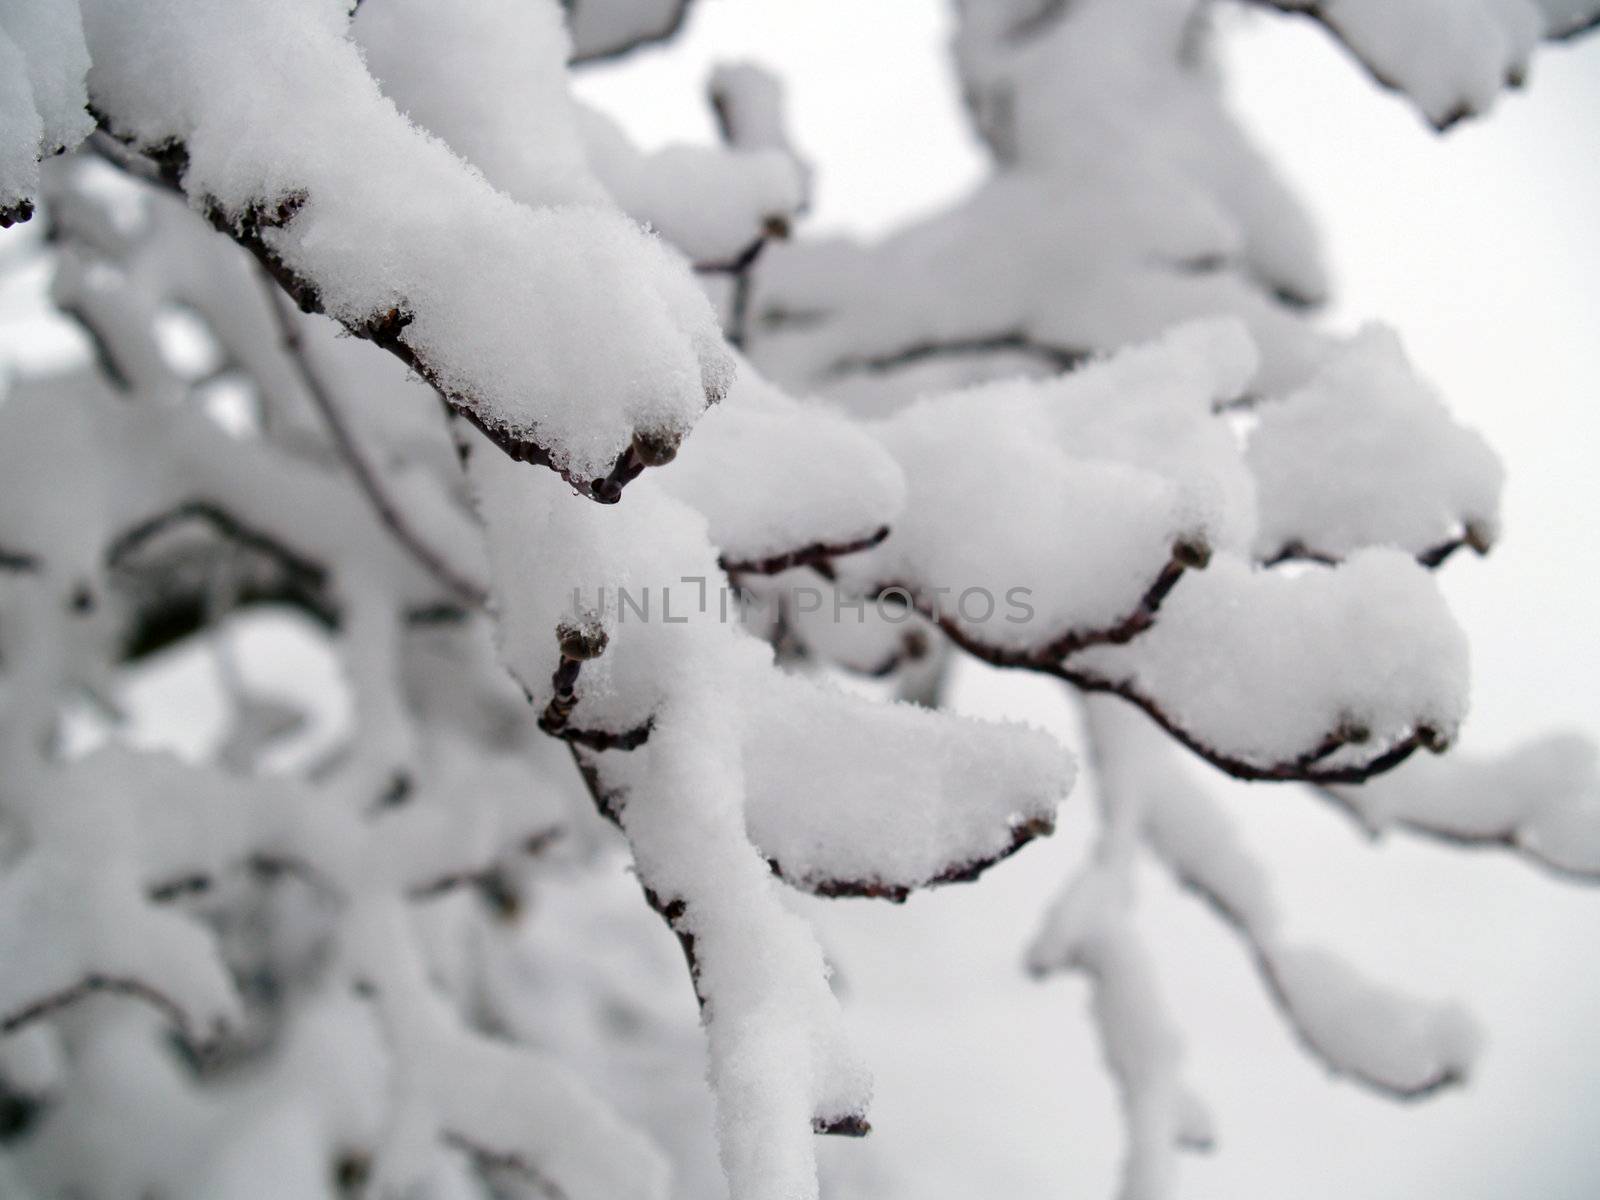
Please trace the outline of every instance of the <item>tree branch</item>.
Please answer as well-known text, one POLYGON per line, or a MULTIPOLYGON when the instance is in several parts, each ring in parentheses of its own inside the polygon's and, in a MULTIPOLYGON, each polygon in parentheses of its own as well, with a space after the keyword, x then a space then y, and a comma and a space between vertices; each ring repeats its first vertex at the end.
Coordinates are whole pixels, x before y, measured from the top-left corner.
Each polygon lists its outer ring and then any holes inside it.
POLYGON ((172 1025, 184 1043, 198 1054, 203 1054, 224 1032, 219 1026, 208 1036, 199 1036, 187 1011, 173 998, 156 987, 136 978, 89 973, 76 983, 40 997, 9 1013, 0 1014, 0 1035, 9 1035, 35 1021, 52 1015, 94 994, 116 994, 140 1000, 155 1009, 172 1025))
POLYGON ((889 351, 840 359, 831 365, 826 372, 829 376, 837 377, 857 372, 885 373, 929 360, 1011 352, 1028 356, 1059 372, 1071 370, 1092 358, 1092 352, 1038 342, 1021 330, 987 335, 976 335, 962 338, 932 339, 889 351))
MULTIPOLYGON (((617 503, 625 486, 647 468, 670 461, 676 451, 676 443, 662 437, 636 432, 629 446, 621 451, 606 475, 592 479, 578 477, 553 462, 549 449, 483 413, 467 398, 446 386, 433 366, 400 338, 411 317, 402 303, 361 320, 340 318, 340 324, 352 335, 368 340, 388 351, 431 385, 452 410, 469 421, 512 460, 549 467, 585 496, 601 503, 617 503)), ((102 132, 124 147, 125 153, 105 152, 105 140, 96 143, 108 160, 137 177, 161 185, 197 205, 214 228, 248 251, 304 313, 325 312, 318 286, 291 270, 269 246, 262 232, 287 224, 305 202, 305 195, 290 195, 271 208, 261 205, 246 208, 236 219, 228 216, 209 196, 190 197, 182 185, 189 158, 185 147, 176 141, 138 150, 114 133, 105 114, 94 112, 102 132)))
POLYGON ((1221 921, 1235 932, 1245 946, 1273 1002, 1304 1049, 1336 1075, 1344 1076, 1387 1098, 1407 1102, 1421 1101, 1463 1081, 1462 1073, 1448 1066, 1419 1083, 1401 1086, 1334 1061, 1311 1036, 1297 1016, 1291 996, 1282 979, 1269 946, 1261 940, 1249 920, 1229 903, 1226 897, 1199 877, 1182 869, 1178 863, 1168 861, 1179 884, 1206 904, 1221 921))
POLYGON ((283 347, 312 402, 324 420, 334 444, 380 521, 419 565, 459 601, 471 608, 480 608, 488 601, 487 587, 455 566, 413 529, 402 510, 386 490, 376 467, 370 462, 328 386, 316 370, 307 353, 293 315, 279 289, 269 280, 265 289, 283 347))
MULTIPOLYGON (((1493 547, 1493 537, 1481 522, 1465 521, 1461 533, 1419 551, 1413 556, 1420 566, 1433 570, 1441 566, 1459 550, 1470 548, 1481 557, 1487 556, 1493 547)), ((1262 565, 1269 568, 1293 562, 1307 562, 1336 567, 1342 560, 1341 556, 1311 548, 1303 540, 1295 539, 1286 543, 1273 555, 1262 561, 1262 565)))
POLYGON ((889 536, 890 526, 884 525, 866 537, 845 543, 814 542, 793 550, 758 559, 731 560, 724 556, 719 557, 719 567, 733 579, 741 575, 775 575, 797 566, 810 566, 822 573, 829 560, 838 556, 861 552, 879 545, 889 536))

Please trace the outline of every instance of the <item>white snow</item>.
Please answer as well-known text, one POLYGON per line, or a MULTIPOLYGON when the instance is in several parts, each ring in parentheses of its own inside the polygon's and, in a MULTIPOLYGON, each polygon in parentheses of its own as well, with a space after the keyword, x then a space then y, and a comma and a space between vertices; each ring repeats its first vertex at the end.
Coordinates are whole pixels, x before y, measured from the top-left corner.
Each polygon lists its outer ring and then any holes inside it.
POLYGON ((1398 826, 1436 835, 1448 840, 1504 842, 1543 864, 1581 876, 1600 874, 1600 778, 1593 741, 1574 732, 1544 735, 1497 756, 1452 754, 1443 758, 1418 761, 1359 786, 1332 789, 1373 833, 1398 826))
POLYGON ((1453 738, 1467 708, 1468 667, 1465 639, 1429 574, 1399 551, 1372 549, 1360 551, 1337 568, 1314 566, 1292 572, 1256 568, 1232 555, 1218 555, 1205 571, 1190 573, 1168 597, 1153 628, 1127 645, 1091 648, 1073 661, 1093 675, 1128 683, 1203 745, 1254 764, 1288 763, 1314 751, 1336 730, 1363 730, 1374 747, 1396 742, 1423 726, 1445 742, 1453 738))
POLYGON ((34 199, 38 183, 38 159, 78 146, 92 129, 84 81, 90 62, 77 5, 69 0, 41 4, 30 0, 5 0, 0 5, 0 133, 0 209, 34 199))
POLYGON ((1261 519, 1255 552, 1268 559, 1294 546, 1319 556, 1339 558, 1363 546, 1390 545, 1418 555, 1470 530, 1486 545, 1497 533, 1503 471, 1497 457, 1478 434, 1457 424, 1431 389, 1417 379, 1394 335, 1382 326, 1369 326, 1331 357, 1306 385, 1279 401, 1261 406, 1259 421, 1250 436, 1248 458, 1258 489, 1261 519))
POLYGON ((893 584, 908 588, 924 613, 941 616, 981 645, 1017 652, 1048 647, 1065 637, 1106 631, 1138 612, 1142 599, 1166 567, 1178 541, 1206 547, 1247 541, 1253 522, 1252 488, 1233 434, 1212 404, 1240 389, 1255 365, 1248 336, 1234 324, 1179 329, 1166 339, 1054 379, 990 384, 917 402, 872 427, 905 471, 910 491, 905 511, 880 549, 840 561, 841 577, 866 595, 893 584), (1042 547, 1035 530, 1050 531, 1042 547))
POLYGON ((396 310, 409 319, 398 337, 448 395, 497 430, 547 448, 556 465, 582 481, 604 475, 638 429, 678 439, 708 403, 726 391, 730 374, 712 313, 680 259, 616 211, 592 206, 528 207, 516 202, 403 117, 382 94, 344 30, 343 9, 309 0, 228 10, 174 1, 155 7, 105 0, 85 7, 85 26, 95 61, 89 89, 117 132, 149 147, 177 138, 188 150, 184 187, 195 203, 212 205, 236 225, 251 213, 299 203, 290 219, 260 236, 286 267, 315 286, 328 312, 357 328, 396 310))
POLYGON ((753 563, 817 546, 842 547, 869 540, 899 520, 905 505, 905 482, 900 467, 866 431, 823 405, 791 399, 743 363, 728 399, 706 415, 662 480, 663 488, 704 515, 712 542, 727 563, 753 563))

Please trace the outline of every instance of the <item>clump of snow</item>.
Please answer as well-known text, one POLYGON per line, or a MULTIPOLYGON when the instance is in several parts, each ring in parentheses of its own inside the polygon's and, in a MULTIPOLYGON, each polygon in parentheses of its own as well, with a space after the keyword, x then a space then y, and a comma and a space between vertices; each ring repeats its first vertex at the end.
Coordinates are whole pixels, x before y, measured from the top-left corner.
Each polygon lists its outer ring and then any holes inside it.
POLYGON ((38 163, 43 128, 28 81, 27 58, 0 24, 0 208, 7 211, 7 225, 24 205, 31 205, 38 188, 38 163))
POLYGON ((1276 947, 1271 954, 1271 975, 1295 1014, 1297 1028, 1330 1067, 1376 1081, 1399 1093, 1430 1089, 1463 1078, 1479 1050, 1481 1037, 1471 1018, 1456 1004, 1426 1006, 1360 979, 1345 962, 1323 951, 1296 947, 1276 947))
POLYGON ((1264 405, 1249 441, 1248 460, 1257 483, 1261 518, 1255 552, 1267 559, 1294 548, 1317 556, 1339 558, 1363 546, 1391 545, 1420 555, 1467 531, 1485 548, 1496 534, 1503 470, 1497 457, 1478 434, 1457 424, 1431 389, 1417 379, 1394 334, 1380 326, 1369 326, 1333 355, 1306 385, 1279 401, 1264 405))
POLYGON ((625 211, 655 229, 699 265, 731 265, 759 239, 776 231, 787 232, 804 201, 803 179, 791 156, 781 149, 735 149, 676 144, 648 153, 636 148, 618 123, 590 106, 579 109, 579 122, 591 169, 625 211))
POLYGON ((607 195, 589 169, 564 68, 571 49, 561 13, 556 4, 486 0, 443 6, 416 0, 357 8, 350 29, 374 78, 406 116, 444 141, 491 182, 514 199, 529 205, 604 204, 607 195))
MULTIPOLYGON (((751 840, 789 883, 805 891, 897 897, 931 883, 965 880, 1053 826, 1056 806, 1071 787, 1074 773, 1070 757, 1052 737, 1016 723, 993 724, 902 704, 887 705, 846 694, 822 681, 775 674, 750 690, 748 708, 739 721, 740 750, 745 766, 745 822, 751 840), (824 760, 816 752, 823 744, 831 749, 824 760)), ((650 793, 655 770, 652 744, 628 754, 604 756, 596 765, 607 784, 621 794, 650 793)))
POLYGON ((1329 736, 1343 730, 1354 743, 1390 744, 1423 727, 1436 744, 1452 739, 1467 709, 1468 667, 1465 639, 1428 572, 1398 551, 1371 549, 1358 552, 1338 568, 1311 566, 1293 573, 1261 569, 1231 555, 1218 555, 1206 571, 1189 574, 1168 597, 1153 627, 1127 645, 1091 648, 1073 661, 1094 675, 1128 683, 1198 741, 1225 754, 1256 763, 1292 762, 1317 750, 1329 736))
POLYGON ((1360 0, 1274 0, 1278 7, 1311 12, 1342 40, 1379 80, 1408 94, 1434 126, 1444 127, 1464 116, 1488 111, 1502 89, 1526 75, 1529 57, 1547 26, 1538 5, 1530 0, 1360 0))
POLYGON ((39 183, 38 160, 79 145, 95 125, 87 109, 85 76, 90 64, 78 7, 74 2, 40 3, 29 0, 8 0, 0 6, 0 125, 0 209, 11 209, 33 200, 39 183))
POLYGON ((840 561, 841 578, 868 593, 896 584, 908 589, 923 611, 946 619, 979 644, 1021 652, 1108 630, 1134 615, 1182 542, 1204 555, 1210 547, 1247 541, 1252 524, 1252 491, 1234 435, 1212 406, 1244 385, 1256 361, 1248 338, 1238 325, 1223 323, 1177 330, 1165 339, 1057 378, 991 384, 917 402, 872 427, 905 471, 910 491, 905 513, 879 550, 840 561), (1034 531, 1050 531, 1043 546, 1034 531))
POLYGON ((727 400, 705 416, 669 471, 662 473, 663 488, 706 516, 711 540, 726 563, 753 563, 814 547, 842 547, 870 540, 899 519, 905 504, 905 483, 900 467, 872 437, 846 418, 820 405, 793 400, 742 363, 738 378, 727 400))
POLYGON ((725 393, 731 373, 711 309, 681 260, 627 218, 608 208, 578 205, 534 209, 518 203, 404 118, 382 94, 345 31, 343 10, 306 0, 220 13, 206 4, 137 5, 100 0, 85 8, 85 27, 95 59, 89 90, 117 132, 148 148, 178 140, 188 152, 183 186, 195 204, 213 207, 235 227, 265 214, 260 240, 285 267, 314 288, 328 312, 358 331, 396 314, 398 340, 454 402, 506 437, 539 445, 571 477, 585 481, 606 475, 638 430, 674 441, 684 436, 707 403, 725 393))
POLYGON ((1337 787, 1333 792, 1374 832, 1398 826, 1459 841, 1503 842, 1552 867, 1586 877, 1600 873, 1600 778, 1593 741, 1578 734, 1551 734, 1496 756, 1452 755, 1417 761, 1359 786, 1337 787))
POLYGON ((563 5, 571 28, 575 63, 619 55, 638 47, 670 36, 680 26, 690 0, 567 0, 563 5))
POLYGON ((906 890, 983 865, 1009 852, 1016 843, 1053 826, 1055 807, 1073 784, 1073 765, 1054 738, 1025 726, 979 722, 904 704, 885 705, 849 697, 824 685, 791 676, 767 682, 744 749, 749 791, 747 821, 752 839, 794 882, 855 881, 906 890), (830 747, 826 760, 818 759, 816 746, 830 747))
POLYGON ((800 313, 804 321, 773 320, 749 342, 755 361, 785 382, 824 380, 887 363, 889 371, 930 354, 974 357, 1017 345, 1052 363, 1150 337, 1179 321, 1228 313, 1246 322, 1262 351, 1258 390, 1269 393, 1297 383, 1321 356, 1321 336, 1284 305, 1320 300, 1327 286, 1307 216, 1225 107, 1206 37, 1187 4, 1129 5, 1113 0, 1084 0, 1069 6, 1001 3, 964 6, 956 39, 957 61, 973 123, 998 162, 1021 169, 999 171, 947 208, 867 247, 838 242, 776 247, 757 279, 756 313, 800 313))

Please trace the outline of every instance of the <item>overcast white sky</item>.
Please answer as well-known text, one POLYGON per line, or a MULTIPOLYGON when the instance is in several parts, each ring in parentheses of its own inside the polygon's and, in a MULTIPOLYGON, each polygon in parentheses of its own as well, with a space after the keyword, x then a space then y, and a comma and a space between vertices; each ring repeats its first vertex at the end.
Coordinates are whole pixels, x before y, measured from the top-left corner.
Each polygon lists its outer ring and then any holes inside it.
MULTIPOLYGON (((1593 533, 1600 369, 1600 42, 1545 51, 1524 94, 1508 97, 1492 118, 1434 137, 1403 103, 1381 92, 1308 22, 1240 12, 1229 44, 1240 107, 1320 218, 1338 288, 1335 325, 1378 316, 1400 327, 1413 358, 1506 458, 1510 476, 1504 542, 1486 562, 1452 561, 1446 585, 1474 644, 1476 696, 1466 748, 1495 748, 1561 724, 1600 734, 1600 647, 1591 622, 1600 555, 1593 533)), ((1222 1138, 1217 1155, 1184 1163, 1184 1200, 1505 1200, 1591 1200, 1600 1193, 1600 892, 1556 882, 1517 862, 1396 840, 1373 848, 1302 792, 1232 785, 1221 788, 1252 842, 1273 864, 1294 927, 1419 993, 1468 999, 1490 1034, 1489 1052, 1469 1092, 1402 1107, 1325 1078, 1282 1030, 1239 949, 1197 907, 1151 876, 1147 907, 1174 1004, 1188 1036, 1192 1080, 1214 1106, 1222 1138)), ((1061 833, 994 872, 977 887, 918 897, 902 910, 864 904, 815 906, 851 990, 851 1011, 879 1074, 873 1138, 832 1153, 882 1166, 882 1178, 861 1184, 860 1200, 1112 1197, 1120 1136, 1114 1104, 1086 1023, 1082 985, 1025 983, 1016 965, 1041 906, 1083 851, 1088 799, 1069 799, 1061 833)), ((962 189, 983 167, 963 128, 945 63, 946 11, 940 0, 702 0, 680 45, 589 74, 581 87, 647 141, 711 137, 699 84, 715 59, 757 56, 787 77, 798 140, 820 169, 813 229, 879 230, 962 189)), ((1070 728, 1071 716, 1053 685, 974 669, 960 694, 964 705, 1070 728)))

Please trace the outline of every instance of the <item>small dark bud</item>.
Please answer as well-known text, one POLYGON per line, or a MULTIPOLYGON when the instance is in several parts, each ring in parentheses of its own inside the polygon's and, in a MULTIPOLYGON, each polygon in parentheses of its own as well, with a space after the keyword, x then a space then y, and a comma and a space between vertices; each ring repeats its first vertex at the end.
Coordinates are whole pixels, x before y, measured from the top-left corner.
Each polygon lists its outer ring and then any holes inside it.
POLYGON ((377 804, 378 808, 389 808, 400 807, 408 801, 413 790, 413 782, 410 773, 402 770, 395 772, 386 788, 378 798, 377 804))
POLYGON ((564 623, 558 627, 557 636, 562 658, 578 661, 587 661, 599 657, 608 646, 608 633, 597 623, 586 623, 582 625, 564 623))
POLYGON ((1175 561, 1186 567, 1197 570, 1204 569, 1209 563, 1212 551, 1207 541, 1199 535, 1190 535, 1176 541, 1172 548, 1172 556, 1175 561))
POLYGON ((364 1188, 370 1177, 372 1164, 369 1156, 361 1151, 349 1151, 339 1156, 334 1165, 334 1181, 337 1188, 341 1193, 354 1193, 364 1188))
POLYGON ((762 231, 765 236, 779 240, 785 240, 791 235, 791 227, 788 217, 782 214, 770 214, 763 220, 762 231))
POLYGON ((682 440, 678 434, 668 431, 639 431, 634 433, 632 440, 632 447, 635 455, 640 462, 649 467, 661 466, 671 462, 677 455, 682 440))
POLYGON ((1487 555, 1494 543, 1493 533, 1485 523, 1477 520, 1471 520, 1466 523, 1464 533, 1464 540, 1469 547, 1481 556, 1487 555))
POLYGON ((905 658, 911 661, 919 661, 927 655, 930 649, 928 638, 921 629, 913 629, 902 638, 902 647, 905 658))
POLYGON ((1444 754, 1450 747, 1451 743, 1450 738, 1434 727, 1427 725, 1419 725, 1416 730, 1417 737, 1421 745, 1434 754, 1444 754))
POLYGON ((1336 730, 1336 736, 1341 743, 1358 745, 1365 744, 1371 740, 1372 732, 1369 726, 1355 718, 1348 716, 1342 719, 1336 730))
POLYGON ((515 922, 522 916, 524 906, 521 895, 512 882, 499 871, 493 871, 478 880, 478 893, 493 915, 505 922, 515 922))

